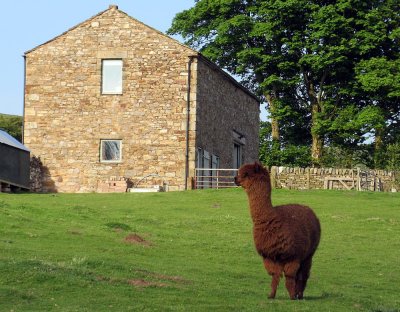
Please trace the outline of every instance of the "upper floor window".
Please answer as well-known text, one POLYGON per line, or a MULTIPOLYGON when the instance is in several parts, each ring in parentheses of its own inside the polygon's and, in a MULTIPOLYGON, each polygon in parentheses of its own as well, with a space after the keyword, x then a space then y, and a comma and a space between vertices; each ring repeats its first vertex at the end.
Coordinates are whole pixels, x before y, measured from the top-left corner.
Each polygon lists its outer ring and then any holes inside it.
POLYGON ((102 94, 122 94, 122 69, 123 63, 121 59, 102 59, 102 94))
POLYGON ((122 158, 122 141, 120 140, 101 140, 100 153, 100 161, 103 162, 121 162, 122 158))

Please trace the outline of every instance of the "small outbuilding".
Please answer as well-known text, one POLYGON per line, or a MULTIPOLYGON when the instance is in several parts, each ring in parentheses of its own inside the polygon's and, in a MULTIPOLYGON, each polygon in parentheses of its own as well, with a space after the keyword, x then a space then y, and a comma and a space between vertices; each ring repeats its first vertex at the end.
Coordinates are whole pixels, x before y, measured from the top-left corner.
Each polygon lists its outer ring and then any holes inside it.
POLYGON ((9 191, 15 189, 29 189, 30 181, 30 150, 17 140, 6 132, 0 129, 0 191, 9 191))

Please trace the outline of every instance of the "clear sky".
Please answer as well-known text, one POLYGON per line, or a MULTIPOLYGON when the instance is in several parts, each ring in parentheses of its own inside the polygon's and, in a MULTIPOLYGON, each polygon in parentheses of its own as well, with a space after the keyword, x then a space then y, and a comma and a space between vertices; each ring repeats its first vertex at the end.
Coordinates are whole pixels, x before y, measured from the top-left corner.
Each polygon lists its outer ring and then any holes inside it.
POLYGON ((12 1, 6 0, 1 3, 0 31, 2 44, 0 51, 0 58, 2 62, 0 74, 0 113, 18 115, 23 115, 23 100, 24 68, 23 56, 25 52, 59 35, 74 26, 108 8, 110 4, 117 4, 120 10, 150 26, 160 31, 164 32, 170 27, 172 20, 176 14, 195 5, 193 0, 16 0, 12 1))

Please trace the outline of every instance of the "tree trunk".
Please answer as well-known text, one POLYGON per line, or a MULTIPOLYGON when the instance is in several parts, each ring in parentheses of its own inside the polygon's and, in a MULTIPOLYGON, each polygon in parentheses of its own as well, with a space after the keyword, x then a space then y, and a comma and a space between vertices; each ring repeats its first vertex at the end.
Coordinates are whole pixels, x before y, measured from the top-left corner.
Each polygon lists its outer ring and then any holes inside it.
POLYGON ((270 94, 266 94, 266 98, 269 104, 269 108, 271 115, 271 136, 273 141, 276 142, 280 142, 280 135, 279 122, 275 115, 276 111, 276 109, 275 96, 270 94))
POLYGON ((315 98, 311 98, 312 108, 311 107, 312 119, 311 131, 312 139, 312 147, 311 152, 312 162, 314 166, 320 166, 323 153, 323 143, 324 141, 323 136, 319 135, 321 134, 316 133, 316 128, 319 116, 318 115, 321 111, 321 106, 319 102, 318 104, 318 99, 314 97, 315 98))
POLYGON ((325 72, 319 82, 319 92, 315 91, 313 80, 309 79, 309 74, 304 72, 303 75, 304 77, 308 95, 311 105, 311 111, 312 123, 311 127, 312 143, 311 155, 312 161, 313 166, 320 166, 322 158, 323 152, 323 147, 324 139, 323 135, 317 133, 317 124, 320 117, 319 115, 322 111, 323 105, 323 96, 322 87, 327 76, 327 72, 325 72))
POLYGON ((380 129, 375 129, 375 133, 374 152, 374 165, 376 169, 383 169, 384 165, 384 161, 383 140, 383 129, 379 128, 380 129))
POLYGON ((312 151, 311 149, 312 162, 314 166, 320 166, 323 152, 323 140, 318 134, 312 133, 312 151))

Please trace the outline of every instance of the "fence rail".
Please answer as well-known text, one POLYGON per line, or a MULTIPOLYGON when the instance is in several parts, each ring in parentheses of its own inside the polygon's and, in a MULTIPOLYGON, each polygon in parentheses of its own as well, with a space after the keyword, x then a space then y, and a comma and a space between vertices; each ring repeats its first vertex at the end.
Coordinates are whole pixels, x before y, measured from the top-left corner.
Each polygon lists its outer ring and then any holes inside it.
POLYGON ((194 184, 193 187, 195 189, 216 188, 217 189, 237 187, 234 181, 234 177, 236 176, 238 169, 225 169, 203 168, 195 168, 194 184))
MULTIPOLYGON (((272 167, 270 171, 271 173, 271 185, 275 188, 302 189, 335 189, 365 191, 399 191, 395 184, 395 176, 394 172, 377 172, 372 170, 350 169, 318 168, 300 168, 278 167, 272 167)), ((195 168, 195 173, 192 182, 192 189, 199 189, 213 188, 217 189, 230 188, 236 187, 233 179, 237 174, 238 169, 195 168)))

